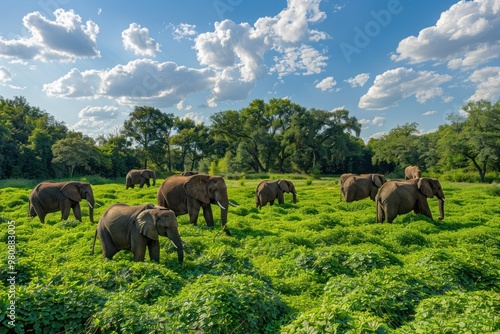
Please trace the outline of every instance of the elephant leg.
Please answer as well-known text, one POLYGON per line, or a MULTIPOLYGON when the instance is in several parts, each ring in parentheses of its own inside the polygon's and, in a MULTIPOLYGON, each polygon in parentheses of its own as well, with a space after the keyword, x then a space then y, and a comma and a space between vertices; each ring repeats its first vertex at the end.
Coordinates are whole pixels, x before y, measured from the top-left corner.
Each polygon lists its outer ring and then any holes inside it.
POLYGON ((99 232, 99 237, 101 244, 104 258, 111 260, 116 253, 118 252, 118 248, 116 246, 113 242, 111 236, 107 230, 103 230, 99 232))
POLYGON ((279 192, 277 195, 279 205, 280 204, 284 204, 284 194, 283 192, 279 192))
POLYGON ((189 209, 189 211, 190 223, 194 225, 198 225, 197 224, 199 213, 199 208, 197 209, 189 209))
POLYGON ((143 187, 145 183, 145 182, 144 178, 141 178, 140 183, 140 188, 144 188, 143 187))
POLYGON ((71 208, 71 205, 64 203, 61 206, 61 219, 63 220, 67 220, 69 216, 71 208))
POLYGON ((274 202, 274 199, 269 202, 270 206, 273 206, 274 202))
POLYGON ((149 179, 146 179, 145 184, 147 187, 150 187, 150 183, 149 179))
POLYGON ((151 261, 159 262, 160 250, 160 244, 158 240, 151 240, 148 244, 148 248, 149 254, 151 261))
POLYGON ((134 255, 134 261, 136 262, 140 262, 144 261, 145 257, 146 249, 147 245, 147 241, 144 241, 145 237, 140 237, 139 240, 134 240, 134 238, 132 238, 131 244, 131 248, 132 252, 134 255))
POLYGON ((424 215, 430 218, 431 219, 433 219, 431 211, 427 201, 427 199, 421 199, 419 200, 418 201, 418 208, 419 213, 424 215))
MULTIPOLYGON (((73 212, 75 217, 78 221, 82 222, 81 213, 81 208, 79 203, 75 203, 77 204, 74 204, 72 208, 73 208, 73 212)), ((66 220, 68 218, 67 216, 66 220)))
POLYGON ((214 228, 214 222, 212 209, 210 204, 209 204, 202 207, 203 209, 203 213, 207 226, 214 228))

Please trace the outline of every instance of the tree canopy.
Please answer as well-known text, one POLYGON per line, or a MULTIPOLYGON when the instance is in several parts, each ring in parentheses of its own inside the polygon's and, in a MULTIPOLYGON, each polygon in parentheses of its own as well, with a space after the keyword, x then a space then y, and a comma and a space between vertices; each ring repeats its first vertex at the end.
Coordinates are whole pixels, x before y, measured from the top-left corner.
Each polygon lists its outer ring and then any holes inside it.
POLYGON ((313 108, 307 109, 287 99, 254 100, 241 110, 225 110, 213 114, 208 125, 186 118, 180 118, 149 106, 136 106, 120 129, 111 134, 102 135, 94 139, 69 129, 46 112, 29 105, 22 96, 11 99, 0 98, 0 178, 18 178, 45 179, 54 177, 95 174, 105 177, 123 177, 130 169, 149 167, 165 173, 188 170, 218 173, 257 173, 262 172, 319 174, 364 173, 376 172, 401 174, 406 165, 418 165, 423 171, 444 172, 456 169, 478 172, 480 181, 485 181, 486 171, 500 171, 500 102, 472 101, 463 107, 463 114, 448 115, 448 122, 432 133, 420 134, 417 122, 399 125, 381 137, 365 143, 359 137, 361 130, 361 123, 345 109, 328 111, 313 108))

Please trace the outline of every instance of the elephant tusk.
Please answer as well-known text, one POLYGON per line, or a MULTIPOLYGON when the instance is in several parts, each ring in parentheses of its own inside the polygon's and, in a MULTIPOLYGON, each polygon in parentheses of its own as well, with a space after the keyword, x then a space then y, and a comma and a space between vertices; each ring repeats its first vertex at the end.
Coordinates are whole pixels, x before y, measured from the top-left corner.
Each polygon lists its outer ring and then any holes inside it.
POLYGON ((221 204, 218 200, 217 203, 221 209, 226 210, 221 204))
POLYGON ((175 248, 177 249, 178 248, 172 240, 170 240, 172 244, 174 247, 175 248))
POLYGON ((239 206, 229 201, 229 204, 234 207, 235 207, 239 206))
POLYGON ((89 203, 88 202, 89 207, 93 209, 95 208, 89 203))

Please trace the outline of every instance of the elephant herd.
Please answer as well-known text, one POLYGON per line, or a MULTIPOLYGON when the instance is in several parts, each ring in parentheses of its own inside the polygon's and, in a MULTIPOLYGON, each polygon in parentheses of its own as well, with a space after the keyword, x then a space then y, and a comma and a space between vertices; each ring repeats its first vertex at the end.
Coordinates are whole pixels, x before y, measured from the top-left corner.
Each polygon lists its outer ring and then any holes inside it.
POLYGON ((434 178, 421 177, 421 171, 418 166, 408 166, 405 170, 405 180, 387 180, 383 174, 366 174, 362 175, 352 174, 342 174, 340 177, 340 188, 342 197, 348 202, 359 200, 370 197, 371 200, 375 202, 377 221, 379 223, 386 221, 390 224, 399 215, 408 213, 412 211, 417 214, 419 213, 433 219, 427 199, 436 196, 438 200, 439 214, 440 212, 439 220, 444 219, 444 200, 445 196, 439 180, 434 178))
MULTIPOLYGON (((133 206, 121 203, 112 204, 104 213, 97 224, 91 255, 93 255, 96 240, 99 235, 104 258, 111 259, 120 250, 131 250, 135 261, 144 261, 147 247, 151 261, 159 262, 160 245, 159 235, 168 237, 176 248, 179 264, 184 260, 183 244, 178 230, 177 216, 188 214, 190 223, 196 226, 201 208, 207 226, 214 228, 212 205, 219 205, 222 229, 227 235, 231 235, 227 227, 228 205, 237 206, 229 201, 226 183, 222 177, 189 171, 166 178, 157 190, 157 205, 147 204, 133 206)), ((343 174, 340 178, 341 197, 350 202, 370 197, 376 203, 377 221, 381 224, 385 219, 390 223, 399 215, 413 211, 432 218, 427 199, 436 196, 439 201, 440 219, 444 219, 444 193, 438 180, 433 178, 422 178, 420 169, 407 167, 406 180, 387 180, 383 174, 343 174)), ((85 198, 89 206, 89 219, 94 224, 93 211, 95 201, 91 185, 87 182, 60 182, 46 181, 38 184, 32 191, 29 197, 29 217, 38 216, 43 224, 47 213, 61 211, 63 220, 68 219, 71 208, 76 219, 81 221, 80 201, 85 198)), ((297 194, 294 184, 289 180, 281 179, 272 181, 266 180, 259 183, 255 191, 255 204, 259 209, 268 204, 273 206, 275 199, 280 204, 284 204, 284 193, 291 193, 295 204, 297 194)), ((149 179, 155 186, 156 176, 154 170, 131 170, 126 176, 126 189, 133 188, 137 183, 141 188, 145 185, 150 186, 149 179)))

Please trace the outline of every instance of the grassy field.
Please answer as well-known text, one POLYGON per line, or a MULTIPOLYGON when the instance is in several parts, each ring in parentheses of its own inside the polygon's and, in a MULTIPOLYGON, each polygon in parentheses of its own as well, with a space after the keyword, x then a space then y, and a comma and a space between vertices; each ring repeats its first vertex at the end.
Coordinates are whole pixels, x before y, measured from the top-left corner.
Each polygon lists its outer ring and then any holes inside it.
MULTIPOLYGON (((83 223, 75 220, 60 221, 60 213, 48 214, 45 224, 27 217, 29 195, 33 185, 0 188, 0 251, 2 255, 0 303, 0 333, 9 329, 9 302, 15 301, 15 332, 120 333, 487 333, 500 332, 500 185, 441 182, 446 196, 445 219, 438 222, 412 213, 398 217, 393 224, 377 224, 374 203, 368 199, 351 203, 340 202, 338 177, 318 179, 293 179, 298 193, 298 203, 291 203, 291 195, 285 195, 285 204, 255 208, 255 188, 260 180, 226 180, 230 200, 240 206, 230 208, 228 224, 232 237, 220 232, 219 210, 214 207, 218 224, 215 231, 207 228, 201 215, 198 226, 191 226, 186 215, 178 217, 180 233, 185 245, 185 263, 178 265, 176 251, 167 239, 163 237, 160 263, 134 263, 130 252, 121 251, 112 261, 104 262, 98 240, 95 255, 89 256, 96 226, 89 223, 87 202, 82 201, 83 223), (14 281, 7 265, 9 233, 15 232, 16 259, 14 281)), ((96 202, 95 216, 97 221, 109 205, 119 202, 130 204, 155 203, 160 179, 155 187, 125 190, 125 183, 93 185, 96 202)), ((437 199, 428 199, 434 218, 438 216, 437 199)))

